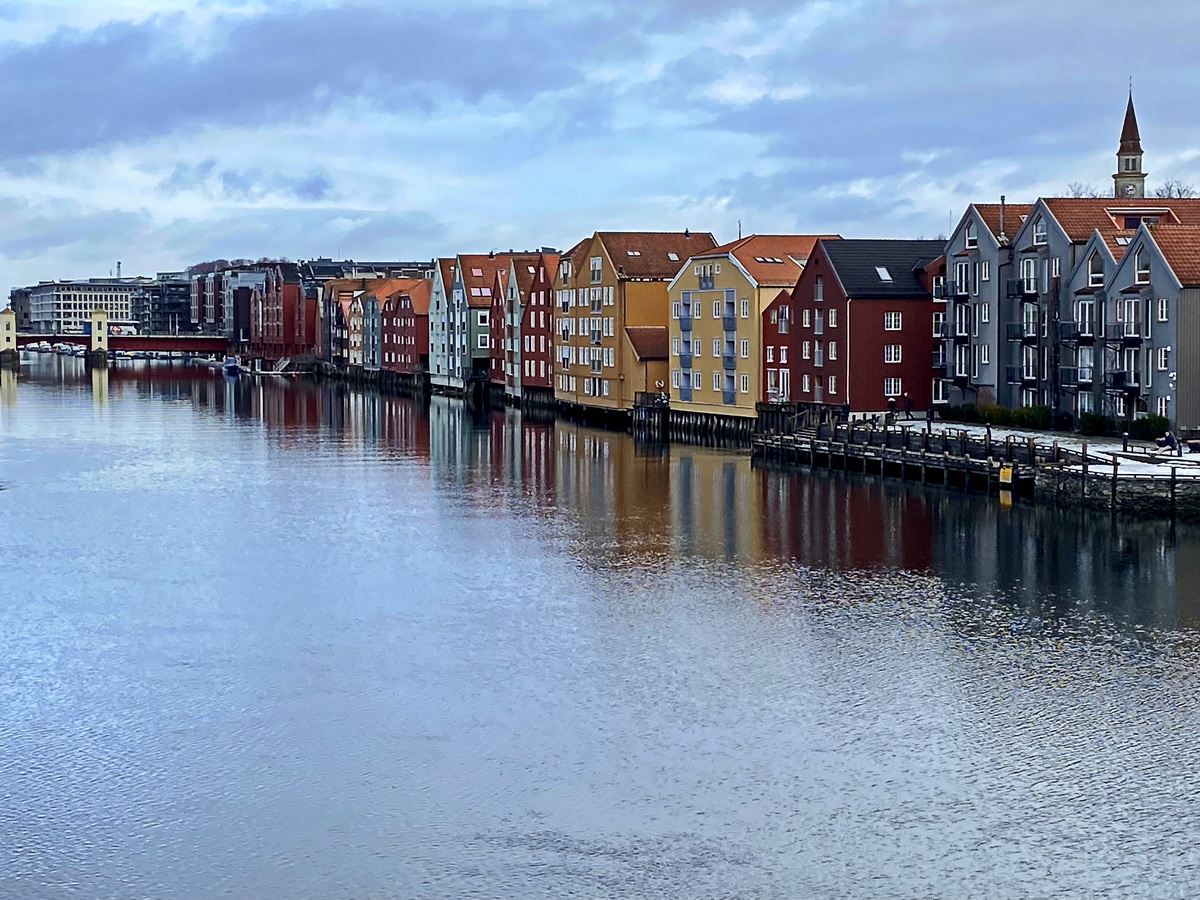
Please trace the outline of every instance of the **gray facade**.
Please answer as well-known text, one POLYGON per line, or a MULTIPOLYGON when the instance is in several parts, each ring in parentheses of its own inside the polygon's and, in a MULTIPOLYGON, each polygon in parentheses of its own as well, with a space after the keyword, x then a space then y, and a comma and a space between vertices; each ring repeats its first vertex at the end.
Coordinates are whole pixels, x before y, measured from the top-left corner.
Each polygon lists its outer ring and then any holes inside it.
POLYGON ((439 260, 434 272, 429 311, 429 366, 432 385, 443 390, 462 390, 462 379, 452 374, 451 360, 456 348, 452 330, 451 292, 453 288, 453 274, 457 267, 452 259, 439 260))
POLYGON ((377 371, 381 368, 382 352, 382 307, 374 291, 369 291, 363 301, 362 307, 363 323, 363 369, 377 371))

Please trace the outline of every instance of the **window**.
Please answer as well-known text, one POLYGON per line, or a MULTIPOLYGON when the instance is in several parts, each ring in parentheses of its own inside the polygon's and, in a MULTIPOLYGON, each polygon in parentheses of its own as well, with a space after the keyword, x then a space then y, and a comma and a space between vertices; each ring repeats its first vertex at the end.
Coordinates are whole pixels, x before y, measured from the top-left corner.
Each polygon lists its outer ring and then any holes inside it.
POLYGON ((1034 221, 1033 242, 1036 245, 1044 245, 1047 241, 1047 227, 1044 219, 1040 216, 1034 221))
POLYGON ((884 317, 884 329, 892 331, 901 330, 902 326, 902 312, 885 312, 884 317))
POLYGON ((1163 418, 1169 418, 1169 397, 1161 396, 1156 399, 1156 411, 1159 416, 1163 418))
POLYGON ((721 373, 714 371, 712 377, 712 388, 715 393, 721 390, 721 373))
POLYGON ((902 393, 902 379, 898 377, 889 377, 884 379, 884 395, 887 397, 899 397, 902 393))
POLYGON ((740 392, 744 394, 749 392, 749 374, 740 374, 740 392))
POLYGON ((1135 283, 1140 284, 1148 284, 1150 281, 1150 266, 1149 255, 1144 247, 1139 247, 1135 255, 1135 283))
POLYGON ((741 358, 745 359, 749 358, 749 339, 742 339, 740 342, 740 354, 741 358))
POLYGON ((902 346, 898 344, 889 344, 884 346, 884 363, 901 363, 902 346))
POLYGON ((1028 294, 1032 294, 1036 293, 1036 260, 1032 258, 1022 258, 1020 267, 1022 292, 1028 294))
POLYGON ((833 328, 837 326, 837 310, 832 308, 828 310, 827 319, 827 323, 828 327, 833 328))
POLYGON ((785 345, 779 348, 779 362, 782 364, 787 363, 788 359, 788 349, 785 345))
POLYGON ((1169 368, 1169 348, 1157 348, 1157 370, 1166 372, 1169 368))
POLYGON ((955 279, 954 294, 964 294, 968 293, 968 284, 970 277, 970 263, 965 261, 961 261, 955 263, 955 279))
POLYGON ((803 393, 808 393, 810 390, 810 377, 806 372, 802 377, 801 389, 803 393))
POLYGON ((827 385, 829 394, 837 394, 837 376, 833 375, 829 375, 827 381, 827 385))
POLYGON ((590 279, 592 284, 598 284, 602 279, 602 257, 590 257, 590 279))
MULTIPOLYGON (((777 326, 779 334, 784 334, 789 332, 790 328, 790 313, 788 307, 783 307, 779 312, 777 326)), ((774 312, 772 315, 774 320, 774 312)))
POLYGON ((678 254, 672 251, 668 251, 668 256, 669 260, 675 262, 680 260, 678 254))
POLYGON ((765 348, 766 356, 766 362, 770 363, 774 362, 774 347, 769 345, 765 348))
POLYGON ((698 390, 702 388, 702 373, 699 371, 693 371, 693 389, 698 390))
POLYGON ((990 346, 985 342, 978 345, 979 347, 979 363, 982 365, 986 365, 990 364, 990 346))
POLYGON ((679 356, 680 344, 680 339, 676 337, 677 338, 672 338, 672 356, 679 356))
POLYGON ((1060 276, 1061 272, 1061 259, 1058 257, 1053 257, 1050 261, 1050 276, 1056 278, 1060 276))
POLYGON ((1169 302, 1168 298, 1158 298, 1157 303, 1157 321, 1162 322, 1167 322, 1169 319, 1169 302))
POLYGON ((823 276, 819 274, 815 276, 814 292, 813 299, 816 301, 823 301, 823 276))
POLYGON ((693 348, 692 352, 694 357, 700 357, 702 354, 702 340, 697 338, 692 341, 693 348))
POLYGON ((967 222, 964 238, 964 246, 967 248, 974 248, 978 246, 978 242, 976 224, 972 221, 967 222))
POLYGON ((811 345, 809 341, 803 341, 802 344, 802 359, 810 359, 811 351, 811 345))
POLYGON ((487 349, 489 345, 488 344, 488 335, 484 334, 478 335, 478 349, 487 349))
POLYGON ((610 383, 608 379, 604 379, 602 382, 602 392, 605 397, 609 396, 610 387, 610 383))
POLYGON ((742 298, 740 302, 740 314, 741 318, 749 318, 749 300, 746 298, 742 298))
POLYGON ((712 339, 712 353, 713 357, 719 357, 721 354, 720 339, 712 339))
POLYGON ((672 388, 678 388, 681 386, 680 375, 680 370, 672 370, 672 388))
POLYGON ((979 263, 979 278, 981 282, 986 282, 990 280, 990 261, 984 260, 979 263))
POLYGON ((807 328, 811 326, 811 311, 806 308, 802 312, 802 327, 807 328))
POLYGON ((1097 249, 1090 256, 1088 262, 1088 281, 1087 283, 1089 287, 1102 287, 1104 283, 1104 265, 1102 256, 1097 249))
POLYGON ((485 311, 479 311, 477 314, 477 325, 481 327, 486 327, 488 324, 488 313, 485 311))
POLYGON ((672 318, 676 320, 680 318, 681 304, 677 301, 672 303, 672 318))
POLYGON ((827 358, 831 361, 835 361, 837 358, 837 346, 836 342, 830 342, 827 346, 827 358))
POLYGON ((720 301, 714 300, 712 305, 713 313, 713 318, 717 319, 721 317, 720 301))
POLYGON ((980 321, 985 324, 990 322, 990 304, 985 302, 979 305, 980 321))

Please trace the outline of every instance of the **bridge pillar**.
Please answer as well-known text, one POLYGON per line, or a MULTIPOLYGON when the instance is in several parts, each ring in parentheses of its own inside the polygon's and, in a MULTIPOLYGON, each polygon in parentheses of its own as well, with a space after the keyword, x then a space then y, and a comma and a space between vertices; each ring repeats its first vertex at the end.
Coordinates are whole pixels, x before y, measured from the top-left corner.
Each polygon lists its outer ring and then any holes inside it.
POLYGON ((107 366, 109 342, 108 314, 106 310, 98 308, 91 313, 90 320, 90 333, 89 352, 87 356, 87 364, 93 366, 107 366))
POLYGON ((9 368, 19 368, 19 350, 16 343, 17 331, 16 313, 10 307, 0 311, 0 367, 9 368))

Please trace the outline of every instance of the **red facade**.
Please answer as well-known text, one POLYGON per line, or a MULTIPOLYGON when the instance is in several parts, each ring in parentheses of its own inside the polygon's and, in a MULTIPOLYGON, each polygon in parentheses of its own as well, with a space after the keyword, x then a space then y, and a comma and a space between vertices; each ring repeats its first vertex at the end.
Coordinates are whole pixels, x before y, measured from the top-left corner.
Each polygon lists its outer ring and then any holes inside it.
POLYGON ((382 323, 382 367, 399 373, 412 374, 429 370, 429 332, 428 314, 433 279, 399 279, 396 287, 383 298, 382 323))
POLYGON ((489 348, 488 379, 491 384, 504 385, 506 364, 511 357, 511 346, 506 340, 509 329, 506 325, 506 311, 508 307, 508 287, 511 268, 502 266, 496 269, 491 290, 491 303, 488 320, 489 332, 489 348))
MULTIPOLYGON (((904 412, 907 394, 914 409, 922 411, 933 403, 932 357, 934 345, 932 278, 945 270, 944 258, 937 257, 905 270, 890 258, 895 280, 907 279, 917 290, 889 296, 882 289, 873 297, 870 288, 857 290, 848 298, 842 284, 855 278, 860 285, 874 277, 870 248, 862 253, 866 263, 857 262, 853 272, 846 266, 840 277, 824 242, 818 244, 792 291, 791 344, 790 356, 792 401, 801 404, 823 404, 849 408, 850 412, 881 413, 888 409, 889 400, 894 400, 898 411, 904 412)), ((856 244, 870 244, 887 249, 886 244, 924 244, 929 242, 870 242, 842 241, 836 250, 844 255, 856 244)), ((911 251, 918 260, 921 247, 911 251)))
POLYGON ((792 339, 791 318, 791 292, 784 290, 763 310, 762 319, 760 357, 762 361, 762 382, 760 386, 760 401, 770 403, 786 403, 791 401, 791 373, 789 359, 792 339))
POLYGON ((519 338, 521 342, 521 370, 518 375, 522 389, 537 388, 551 390, 553 386, 553 284, 560 257, 556 254, 541 254, 537 260, 529 287, 527 301, 524 305, 519 338))

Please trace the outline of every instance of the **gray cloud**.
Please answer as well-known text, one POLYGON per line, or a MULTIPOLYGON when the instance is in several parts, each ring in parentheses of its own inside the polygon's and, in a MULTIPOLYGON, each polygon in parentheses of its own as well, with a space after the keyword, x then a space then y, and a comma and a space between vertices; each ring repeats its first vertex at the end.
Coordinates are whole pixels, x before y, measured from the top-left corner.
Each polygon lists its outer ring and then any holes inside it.
POLYGON ((320 201, 328 198, 333 186, 328 176, 318 171, 312 171, 302 176, 293 177, 277 172, 266 172, 258 168, 241 171, 229 168, 220 169, 216 158, 210 158, 193 165, 178 163, 167 177, 160 180, 157 189, 166 196, 172 196, 185 191, 200 190, 213 199, 221 201, 254 201, 273 196, 286 196, 305 201, 320 201))

